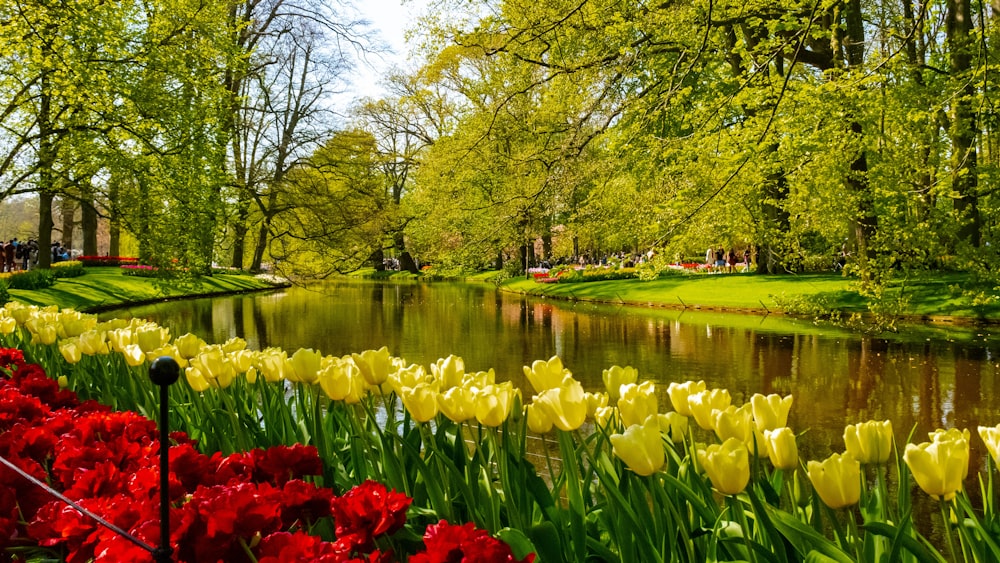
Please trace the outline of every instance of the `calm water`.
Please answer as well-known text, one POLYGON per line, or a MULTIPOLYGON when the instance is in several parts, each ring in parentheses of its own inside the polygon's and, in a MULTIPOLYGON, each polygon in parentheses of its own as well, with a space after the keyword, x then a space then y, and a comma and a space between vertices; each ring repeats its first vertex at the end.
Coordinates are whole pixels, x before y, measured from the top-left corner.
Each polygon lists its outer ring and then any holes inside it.
POLYGON ((1000 339, 985 331, 978 334, 920 333, 883 340, 774 316, 762 317, 577 304, 533 299, 496 292, 492 287, 451 284, 388 284, 354 282, 325 285, 314 289, 295 288, 273 293, 168 303, 125 310, 103 315, 146 317, 170 328, 174 337, 190 331, 213 343, 235 336, 245 338, 254 349, 277 345, 290 353, 301 346, 339 355, 387 346, 392 354, 425 366, 451 353, 463 357, 468 372, 495 368, 498 378, 524 384, 522 366, 559 354, 567 368, 590 389, 601 389, 601 370, 616 364, 637 367, 641 378, 660 382, 661 410, 669 408, 666 383, 701 378, 710 386, 730 389, 735 404, 742 404, 753 392, 795 395, 789 425, 805 435, 799 440, 803 456, 816 460, 843 449, 843 426, 872 419, 891 419, 900 444, 914 426, 917 441, 926 441, 926 432, 939 427, 969 428, 972 433, 973 472, 984 464, 984 449, 976 433, 976 426, 1000 424, 1000 339))

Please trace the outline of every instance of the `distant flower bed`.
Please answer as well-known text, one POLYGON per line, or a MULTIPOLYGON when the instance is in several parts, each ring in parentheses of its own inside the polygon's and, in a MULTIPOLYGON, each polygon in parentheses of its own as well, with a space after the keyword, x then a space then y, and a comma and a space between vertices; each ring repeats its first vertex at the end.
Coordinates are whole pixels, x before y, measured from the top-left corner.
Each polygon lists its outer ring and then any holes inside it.
POLYGON ((138 264, 138 257, 110 256, 82 256, 77 259, 86 267, 111 266, 133 265, 138 264))

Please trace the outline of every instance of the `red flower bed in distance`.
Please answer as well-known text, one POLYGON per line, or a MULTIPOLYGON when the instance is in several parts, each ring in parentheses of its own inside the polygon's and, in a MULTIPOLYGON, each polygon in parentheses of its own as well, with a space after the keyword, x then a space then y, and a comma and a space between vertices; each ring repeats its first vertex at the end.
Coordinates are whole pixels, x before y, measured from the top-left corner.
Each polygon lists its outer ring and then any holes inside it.
MULTIPOLYGON (((390 536, 404 526, 411 498, 369 480, 340 497, 301 478, 322 474, 322 465, 314 446, 275 447, 228 455, 202 455, 184 433, 174 433, 170 450, 171 542, 174 561, 287 563, 294 562, 397 561, 396 553, 375 549, 378 538, 390 536), (333 517, 336 538, 326 539, 306 533, 315 523, 333 517)), ((118 412, 92 401, 80 402, 72 392, 60 390, 38 365, 25 363, 20 350, 0 348, 0 454, 34 477, 46 482, 74 501, 152 546, 159 546, 158 434, 155 423, 132 412, 118 412)), ((152 561, 149 553, 45 492, 5 466, 0 468, 0 560, 18 560, 8 548, 17 548, 18 557, 31 556, 34 549, 63 557, 68 563, 152 561)), ((408 558, 417 563, 517 561, 506 544, 469 524, 452 525, 443 521, 426 529, 424 548, 408 558)))

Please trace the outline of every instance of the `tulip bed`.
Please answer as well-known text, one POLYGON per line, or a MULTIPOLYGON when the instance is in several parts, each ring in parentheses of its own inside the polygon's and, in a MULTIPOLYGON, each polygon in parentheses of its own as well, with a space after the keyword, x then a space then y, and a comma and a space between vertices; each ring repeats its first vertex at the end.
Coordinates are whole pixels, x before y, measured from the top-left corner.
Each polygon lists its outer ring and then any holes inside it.
MULTIPOLYGON (((466 372, 460 358, 451 356, 424 368, 391 356, 385 348, 335 358, 309 349, 251 351, 240 338, 212 345, 189 333, 172 339, 167 329, 141 320, 104 322, 77 312, 9 304, 0 310, 0 343, 22 350, 67 389, 111 407, 154 416, 157 395, 146 375, 150 360, 170 355, 185 369, 182 381, 170 387, 170 427, 187 433, 171 448, 187 448, 213 460, 274 448, 314 448, 323 470, 313 480, 338 492, 377 486, 383 497, 397 491, 410 501, 405 524, 386 541, 400 560, 420 550, 400 548, 454 522, 482 538, 500 537, 508 559, 537 557, 537 561, 1000 561, 997 495, 993 485, 1000 448, 1000 426, 977 429, 990 455, 984 470, 971 481, 978 491, 967 493, 970 431, 942 428, 924 441, 899 448, 890 421, 859 422, 844 428, 844 451, 822 460, 800 460, 794 431, 786 426, 793 397, 755 395, 745 405, 733 405, 728 391, 689 381, 659 389, 630 368, 614 366, 604 371, 605 392, 587 392, 556 357, 524 368, 534 392, 527 404, 510 382, 497 382, 494 372, 466 372), (913 516, 915 495, 931 496, 940 509, 934 536, 913 516)), ((329 530, 319 538, 341 542, 341 532, 329 530)), ((244 542, 251 550, 264 542, 259 534, 244 542)), ((178 495, 177 511, 191 503, 178 495)), ((495 561, 484 556, 462 561, 495 561)), ((409 561, 430 561, 414 554, 409 561)), ((206 472, 222 472, 210 464, 206 472)))
MULTIPOLYGON (((322 474, 322 463, 314 446, 279 446, 226 455, 201 453, 183 432, 174 432, 170 448, 171 546, 175 546, 174 561, 279 562, 383 562, 396 560, 395 553, 412 553, 408 561, 428 563, 453 561, 455 556, 493 562, 516 561, 507 545, 470 525, 452 525, 444 521, 428 526, 421 541, 399 536, 412 499, 369 479, 339 496, 310 480, 322 474)), ((132 412, 115 412, 93 401, 80 402, 74 393, 61 389, 38 365, 26 363, 19 349, 0 349, 0 418, 0 454, 33 477, 50 484, 63 495, 150 546, 160 545, 157 424, 132 412)), ((150 553, 118 533, 105 528, 5 466, 0 471, 0 548, 5 549, 5 560, 46 561, 150 561, 150 553)))

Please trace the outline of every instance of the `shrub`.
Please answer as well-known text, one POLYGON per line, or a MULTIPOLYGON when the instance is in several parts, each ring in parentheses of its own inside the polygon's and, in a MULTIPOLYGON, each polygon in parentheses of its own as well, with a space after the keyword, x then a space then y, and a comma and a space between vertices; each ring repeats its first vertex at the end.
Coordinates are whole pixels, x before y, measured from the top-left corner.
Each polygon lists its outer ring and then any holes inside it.
POLYGON ((56 276, 52 269, 38 269, 26 271, 16 272, 10 275, 7 279, 7 285, 9 289, 32 290, 44 289, 50 287, 55 283, 56 276))
POLYGON ((64 262, 59 262, 52 265, 52 271, 56 279, 57 278, 68 278, 81 276, 85 274, 84 264, 80 261, 66 261, 64 262))
POLYGON ((0 303, 5 304, 11 300, 8 290, 7 282, 3 280, 0 280, 0 303))

